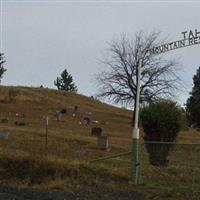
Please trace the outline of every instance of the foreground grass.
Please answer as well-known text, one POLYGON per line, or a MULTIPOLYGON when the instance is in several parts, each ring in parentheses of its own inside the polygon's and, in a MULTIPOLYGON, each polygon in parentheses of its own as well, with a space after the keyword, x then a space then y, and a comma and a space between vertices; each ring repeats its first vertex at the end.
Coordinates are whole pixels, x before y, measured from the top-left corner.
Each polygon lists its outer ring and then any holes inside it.
MULTIPOLYGON (((5 187, 9 186, 18 187, 27 187, 43 189, 65 189, 69 190, 85 188, 99 188, 103 187, 112 190, 122 190, 137 191, 144 194, 151 199, 184 199, 193 194, 198 196, 199 185, 195 186, 195 190, 191 189, 192 180, 191 176, 193 168, 186 164, 191 164, 186 157, 192 158, 192 149, 184 147, 180 145, 172 151, 170 158, 171 162, 168 168, 162 169, 150 166, 148 162, 148 156, 143 146, 140 152, 142 153, 141 174, 141 185, 136 187, 130 182, 130 156, 126 156, 95 163, 87 162, 96 158, 110 155, 130 150, 131 142, 131 112, 127 110, 113 107, 102 103, 98 101, 84 96, 66 92, 46 89, 18 87, 0 87, 0 100, 4 100, 4 103, 0 103, 1 118, 9 119, 8 123, 1 123, 0 128, 10 132, 9 139, 4 141, 0 141, 0 185, 5 187), (90 134, 91 128, 95 126, 102 127, 104 134, 108 134, 110 147, 108 151, 101 150, 96 147, 97 139, 90 134), (68 113, 64 114, 61 122, 57 122, 53 120, 53 116, 58 108, 67 108, 68 113), (48 141, 47 150, 45 147, 45 121, 47 115, 50 118, 48 130, 48 141), (85 116, 90 116, 92 120, 98 121, 98 124, 92 123, 89 125, 80 124, 85 116), (26 126, 17 127, 13 124, 17 120, 26 122, 26 126), (75 105, 79 107, 75 117, 72 116, 75 105), (16 112, 25 114, 25 117, 15 117, 16 112), (181 189, 180 185, 187 185, 181 189)), ((182 143, 200 143, 200 134, 192 129, 179 134, 178 142, 182 143)), ((197 168, 195 179, 199 184, 199 172, 197 168)), ((197 159, 197 164, 200 163, 197 159)))

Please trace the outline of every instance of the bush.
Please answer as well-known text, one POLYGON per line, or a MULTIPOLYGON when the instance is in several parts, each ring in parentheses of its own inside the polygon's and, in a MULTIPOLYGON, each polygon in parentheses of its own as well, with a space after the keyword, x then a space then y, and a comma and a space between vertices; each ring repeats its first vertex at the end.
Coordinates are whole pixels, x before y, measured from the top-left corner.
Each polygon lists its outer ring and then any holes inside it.
POLYGON ((141 109, 141 120, 145 135, 144 138, 147 150, 149 154, 149 160, 152 165, 162 166, 166 166, 168 162, 167 158, 171 147, 171 145, 162 143, 163 142, 174 142, 176 139, 177 135, 181 128, 182 122, 182 112, 180 108, 176 105, 176 103, 169 101, 162 101, 158 102, 153 102, 141 109), (157 144, 153 143, 147 143, 150 142, 162 142, 157 144))

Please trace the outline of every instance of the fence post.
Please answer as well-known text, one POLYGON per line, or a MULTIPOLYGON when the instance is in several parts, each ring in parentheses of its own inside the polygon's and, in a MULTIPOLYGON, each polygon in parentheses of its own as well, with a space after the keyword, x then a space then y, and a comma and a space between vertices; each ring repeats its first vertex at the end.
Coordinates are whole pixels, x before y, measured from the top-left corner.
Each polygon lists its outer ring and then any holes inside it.
POLYGON ((49 119, 47 115, 46 119, 46 123, 45 136, 45 152, 47 153, 48 137, 48 129, 49 119))

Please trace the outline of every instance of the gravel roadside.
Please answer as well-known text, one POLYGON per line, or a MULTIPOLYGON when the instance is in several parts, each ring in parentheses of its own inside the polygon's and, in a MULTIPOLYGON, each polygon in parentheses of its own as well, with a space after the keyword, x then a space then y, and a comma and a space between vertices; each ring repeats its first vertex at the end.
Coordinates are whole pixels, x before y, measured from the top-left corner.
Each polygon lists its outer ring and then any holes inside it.
POLYGON ((108 199, 119 200, 145 200, 145 198, 138 194, 132 191, 121 190, 113 191, 105 189, 100 189, 94 188, 87 190, 66 191, 58 190, 50 190, 44 191, 40 190, 11 188, 0 188, 0 200, 91 200, 102 200, 108 199))

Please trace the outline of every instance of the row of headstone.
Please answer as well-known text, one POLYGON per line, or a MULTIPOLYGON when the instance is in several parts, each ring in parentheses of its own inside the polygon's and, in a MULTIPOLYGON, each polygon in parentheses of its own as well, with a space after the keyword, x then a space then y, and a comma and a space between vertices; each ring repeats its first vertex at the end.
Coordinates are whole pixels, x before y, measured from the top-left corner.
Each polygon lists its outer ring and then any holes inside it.
MULTIPOLYGON (((27 124, 23 121, 16 121, 13 123, 17 126, 24 126, 27 124)), ((1 120, 0 118, 0 123, 7 123, 10 121, 6 118, 2 118, 1 120)))
MULTIPOLYGON (((57 121, 62 121, 62 114, 66 113, 66 109, 60 109, 62 110, 57 110, 54 115, 54 120, 57 121)), ((99 122, 97 120, 93 120, 93 122, 90 117, 87 116, 83 118, 83 123, 84 125, 88 125, 92 123, 98 124, 99 122)), ((72 117, 76 117, 76 114, 74 113, 73 112, 72 117)), ((79 122, 79 124, 82 124, 82 122, 79 122)))
MULTIPOLYGON (((15 112, 9 112, 7 113, 6 114, 7 115, 8 113, 9 117, 25 118, 27 116, 23 113, 15 112)), ((3 115, 6 113, 0 113, 2 115, 3 115)))
POLYGON ((26 124, 26 122, 22 121, 15 121, 15 125, 18 126, 25 126, 26 124))
POLYGON ((88 117, 84 117, 83 119, 83 123, 86 125, 88 125, 92 123, 95 124, 99 124, 99 121, 97 120, 91 120, 91 118, 87 116, 88 117))
MULTIPOLYGON (((57 121, 62 121, 62 114, 67 114, 68 113, 68 109, 64 108, 61 108, 57 110, 54 115, 54 120, 57 121)), ((74 106, 73 111, 72 117, 75 117, 76 116, 75 112, 78 110, 78 106, 74 106)))
POLYGON ((63 114, 66 114, 70 111, 74 112, 73 113, 77 111, 78 111, 78 106, 74 106, 73 109, 67 108, 69 109, 65 108, 59 108, 58 111, 63 114))

